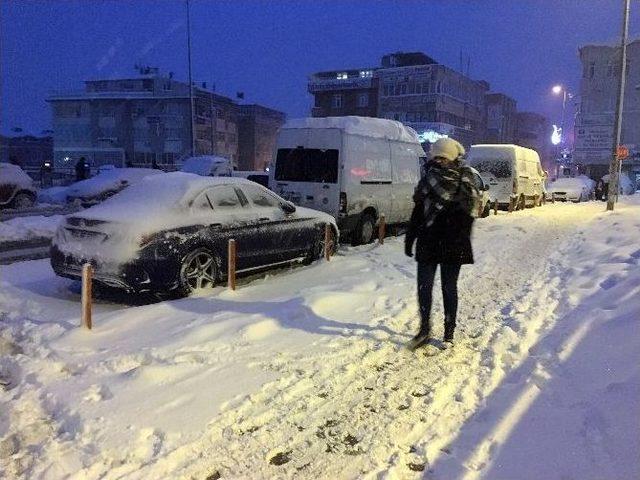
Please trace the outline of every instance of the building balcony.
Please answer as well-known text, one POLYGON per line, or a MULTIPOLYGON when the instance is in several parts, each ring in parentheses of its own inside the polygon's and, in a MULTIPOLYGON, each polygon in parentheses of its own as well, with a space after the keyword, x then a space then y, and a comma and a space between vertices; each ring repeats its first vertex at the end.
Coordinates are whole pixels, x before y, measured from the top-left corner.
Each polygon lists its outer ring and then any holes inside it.
POLYGON ((352 89, 364 89, 373 87, 373 77, 358 77, 342 79, 320 79, 315 77, 311 77, 308 84, 308 89, 309 93, 314 93, 326 91, 332 91, 352 89))
POLYGON ((88 92, 84 90, 55 90, 48 93, 47 101, 83 100, 108 99, 142 99, 165 98, 183 98, 188 99, 190 95, 180 93, 173 91, 161 91, 153 92, 140 90, 132 91, 104 91, 96 92, 94 91, 88 92))

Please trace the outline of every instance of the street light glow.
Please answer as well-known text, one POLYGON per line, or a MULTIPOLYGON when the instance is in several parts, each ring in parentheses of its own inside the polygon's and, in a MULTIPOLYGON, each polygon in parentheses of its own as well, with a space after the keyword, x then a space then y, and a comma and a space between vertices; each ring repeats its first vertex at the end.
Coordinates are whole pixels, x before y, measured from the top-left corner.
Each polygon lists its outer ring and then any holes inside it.
POLYGON ((561 93, 563 89, 561 85, 556 85, 552 87, 552 92, 557 95, 561 93))

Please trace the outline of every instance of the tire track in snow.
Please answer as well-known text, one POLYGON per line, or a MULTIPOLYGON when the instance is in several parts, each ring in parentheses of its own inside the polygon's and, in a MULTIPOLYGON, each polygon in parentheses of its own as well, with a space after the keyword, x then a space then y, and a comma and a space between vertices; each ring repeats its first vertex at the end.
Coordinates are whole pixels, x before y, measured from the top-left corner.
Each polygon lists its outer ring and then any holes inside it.
MULTIPOLYGON (((263 366, 281 374, 280 379, 270 383, 238 404, 231 406, 209 425, 205 434, 200 440, 177 449, 137 474, 138 478, 162 477, 203 478, 215 471, 232 478, 289 478, 300 477, 337 478, 386 475, 410 478, 421 474, 438 455, 454 453, 447 446, 457 428, 471 415, 482 400, 525 355, 538 336, 553 320, 553 311, 558 299, 558 284, 548 263, 547 252, 556 250, 576 226, 575 222, 548 209, 549 217, 535 217, 534 227, 511 229, 511 242, 502 242, 500 256, 491 256, 488 251, 499 237, 487 224, 476 233, 483 248, 477 248, 478 265, 463 269, 460 288, 461 303, 458 341, 455 347, 432 358, 406 351, 398 344, 409 337, 380 340, 363 337, 340 337, 325 341, 328 350, 311 356, 300 353, 281 355, 263 366), (504 259, 519 257, 524 261, 510 263, 504 259)), ((407 289, 405 297, 390 297, 391 306, 400 305, 391 316, 372 307, 372 321, 411 333, 418 327, 414 279, 407 275, 406 264, 396 268, 403 280, 393 279, 407 289)), ((375 263, 386 262, 380 258, 386 249, 402 247, 390 241, 383 249, 366 251, 363 255, 375 263)), ((440 334, 441 308, 434 306, 435 333, 440 334)), ((514 224, 533 220, 512 216, 514 224)), ((440 294, 436 286, 434 298, 440 294)))

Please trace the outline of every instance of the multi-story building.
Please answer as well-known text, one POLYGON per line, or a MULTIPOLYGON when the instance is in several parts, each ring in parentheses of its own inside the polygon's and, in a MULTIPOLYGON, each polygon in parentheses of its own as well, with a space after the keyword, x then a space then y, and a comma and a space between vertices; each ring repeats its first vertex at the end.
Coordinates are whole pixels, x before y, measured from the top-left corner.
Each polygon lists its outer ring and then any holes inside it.
MULTIPOLYGON (((109 80, 87 80, 83 91, 54 93, 48 98, 53 112, 54 148, 54 168, 71 168, 82 156, 94 166, 105 164, 148 166, 154 163, 169 170, 192 153, 191 101, 188 83, 176 81, 172 75, 161 75, 157 68, 140 69, 140 77, 109 80)), ((193 87, 193 154, 213 154, 229 158, 238 167, 239 105, 232 100, 207 89, 204 83, 193 87)))
MULTIPOLYGON (((579 111, 576 116, 574 162, 581 164, 584 171, 594 179, 598 179, 609 171, 609 164, 613 153, 614 137, 614 123, 621 69, 619 47, 604 45, 587 45, 579 49, 579 55, 582 65, 579 111)), ((629 148, 630 156, 622 162, 622 167, 636 182, 640 182, 640 38, 627 45, 627 71, 622 120, 622 144, 629 148)))
POLYGON ((264 170, 270 165, 275 147, 277 132, 285 121, 285 115, 281 112, 258 105, 240 105, 239 110, 239 141, 238 162, 240 170, 264 170))
POLYGON ((421 52, 399 53, 386 54, 382 59, 380 67, 348 70, 338 70, 313 74, 309 80, 308 90, 315 98, 312 116, 336 116, 351 115, 372 116, 398 120, 416 129, 425 141, 432 142, 442 136, 451 136, 467 146, 484 138, 486 126, 486 114, 484 96, 489 89, 487 82, 476 81, 437 62, 421 52))
POLYGON ((512 98, 502 93, 487 93, 485 97, 487 116, 486 143, 504 143, 509 144, 514 143, 515 137, 517 108, 516 107, 516 101, 512 98))
POLYGON ((517 112, 515 115, 514 143, 529 148, 533 149, 539 154, 543 169, 553 175, 556 169, 553 153, 549 140, 551 132, 551 125, 548 119, 542 115, 534 112, 517 112))
POLYGON ((43 165, 46 160, 51 161, 53 157, 53 138, 49 136, 38 137, 30 135, 12 136, 12 137, 0 135, 0 162, 6 162, 16 164, 29 171, 39 170, 43 165))
POLYGON ((314 106, 311 113, 313 117, 342 116, 354 115, 372 117, 376 117, 378 112, 378 87, 377 80, 374 76, 375 68, 364 68, 360 69, 320 72, 310 75, 308 86, 308 92, 314 95, 314 106))
POLYGON ((396 53, 387 56, 386 64, 390 67, 379 69, 376 73, 379 80, 379 117, 398 120, 413 128, 426 140, 431 142, 439 136, 446 135, 460 141, 466 148, 484 138, 486 126, 486 114, 484 96, 489 88, 488 83, 473 80, 459 72, 437 63, 425 55, 396 53))

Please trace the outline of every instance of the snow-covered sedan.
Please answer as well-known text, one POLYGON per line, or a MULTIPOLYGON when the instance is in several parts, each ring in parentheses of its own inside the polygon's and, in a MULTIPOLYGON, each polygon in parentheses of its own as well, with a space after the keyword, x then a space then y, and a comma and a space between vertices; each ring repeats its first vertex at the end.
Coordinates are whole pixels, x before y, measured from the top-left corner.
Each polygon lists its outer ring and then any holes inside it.
POLYGON ((0 165, 0 208, 13 208, 18 209, 31 207, 35 203, 36 197, 36 190, 31 179, 19 166, 2 162, 0 165))
POLYGON ((586 180, 578 177, 568 177, 564 178, 559 178, 552 183, 548 189, 548 192, 555 201, 565 201, 580 202, 589 200, 590 197, 593 190, 592 182, 586 180))
POLYGON ((96 206, 68 218, 58 229, 52 242, 51 265, 59 276, 80 279, 82 264, 89 262, 94 265, 94 278, 97 282, 135 292, 177 293, 184 296, 197 289, 212 288, 226 277, 228 239, 235 238, 237 251, 236 269, 240 273, 300 261, 313 261, 323 255, 325 238, 325 224, 331 224, 331 246, 336 246, 338 231, 334 218, 322 212, 295 206, 260 185, 245 179, 228 177, 206 177, 178 172, 149 177, 96 206))
POLYGON ((67 202, 80 203, 82 206, 87 207, 94 205, 149 176, 164 173, 160 170, 145 168, 113 168, 101 171, 94 177, 71 184, 66 190, 67 202))

